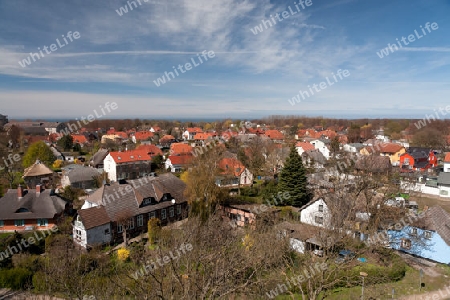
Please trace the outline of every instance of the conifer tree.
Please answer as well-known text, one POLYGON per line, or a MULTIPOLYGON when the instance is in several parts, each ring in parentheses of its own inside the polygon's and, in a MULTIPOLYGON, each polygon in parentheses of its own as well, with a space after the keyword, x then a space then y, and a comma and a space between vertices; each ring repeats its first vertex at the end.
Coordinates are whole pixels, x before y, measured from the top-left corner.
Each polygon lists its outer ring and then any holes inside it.
POLYGON ((279 179, 278 190, 283 193, 288 192, 290 196, 287 202, 293 206, 299 207, 307 203, 310 199, 310 194, 307 187, 307 182, 306 171, 302 161, 302 159, 294 145, 292 145, 289 156, 286 161, 284 166, 280 174, 279 179))

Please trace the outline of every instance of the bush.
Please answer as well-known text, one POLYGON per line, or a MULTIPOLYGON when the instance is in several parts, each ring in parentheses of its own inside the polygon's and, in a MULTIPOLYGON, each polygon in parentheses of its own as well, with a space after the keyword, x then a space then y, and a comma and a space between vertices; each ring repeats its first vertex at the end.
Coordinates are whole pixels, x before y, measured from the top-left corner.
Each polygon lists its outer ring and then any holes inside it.
POLYGON ((31 284, 32 272, 26 269, 22 268, 13 268, 15 269, 4 270, 0 270, 0 287, 13 289, 14 290, 25 290, 31 284))

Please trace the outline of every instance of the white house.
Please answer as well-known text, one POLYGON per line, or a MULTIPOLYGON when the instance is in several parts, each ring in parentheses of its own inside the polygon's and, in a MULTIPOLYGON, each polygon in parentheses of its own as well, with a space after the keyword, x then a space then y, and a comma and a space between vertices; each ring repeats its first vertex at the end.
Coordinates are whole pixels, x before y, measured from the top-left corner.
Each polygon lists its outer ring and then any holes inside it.
POLYGON ((348 143, 350 144, 346 144, 343 146, 343 150, 346 152, 353 153, 359 153, 359 152, 363 147, 364 149, 364 145, 360 143, 348 143))
POLYGON ((111 242, 111 222, 105 209, 106 208, 102 206, 97 206, 99 207, 88 209, 82 209, 78 211, 78 215, 73 227, 73 235, 74 241, 82 247, 87 248, 94 245, 102 245, 107 244, 111 242))
POLYGON ((315 149, 314 145, 308 142, 297 142, 295 146, 299 155, 301 156, 304 152, 309 151, 311 151, 315 149))
POLYGON ((330 151, 327 145, 322 141, 318 139, 310 141, 311 144, 324 155, 325 158, 328 159, 330 158, 330 151))
POLYGON ((318 198, 318 199, 311 201, 302 207, 300 209, 300 221, 303 223, 315 226, 321 227, 325 227, 329 225, 331 221, 331 214, 326 203, 322 198, 318 198))
POLYGON ((144 149, 140 150, 132 150, 120 152, 110 152, 105 158, 103 162, 104 164, 104 171, 107 172, 109 180, 114 182, 123 179, 135 179, 146 176, 152 172, 151 167, 151 162, 152 158, 148 152, 144 149))

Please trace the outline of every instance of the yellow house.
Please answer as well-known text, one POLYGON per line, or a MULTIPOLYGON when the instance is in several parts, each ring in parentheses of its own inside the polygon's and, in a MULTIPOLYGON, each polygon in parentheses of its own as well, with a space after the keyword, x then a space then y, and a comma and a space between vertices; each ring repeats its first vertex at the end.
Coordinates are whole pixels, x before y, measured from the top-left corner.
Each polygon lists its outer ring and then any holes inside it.
POLYGON ((360 150, 360 154, 365 155, 379 154, 381 156, 388 156, 392 165, 397 167, 400 163, 400 156, 405 153, 406 153, 406 149, 402 146, 398 144, 391 143, 387 143, 379 142, 381 143, 377 143, 372 146, 367 146, 363 148, 360 150))

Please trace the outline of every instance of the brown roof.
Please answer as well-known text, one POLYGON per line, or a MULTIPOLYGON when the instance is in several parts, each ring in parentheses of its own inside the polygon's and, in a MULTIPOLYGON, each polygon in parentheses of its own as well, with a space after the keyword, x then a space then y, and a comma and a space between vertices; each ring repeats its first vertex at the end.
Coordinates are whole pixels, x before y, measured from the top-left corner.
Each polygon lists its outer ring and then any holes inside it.
POLYGON ((78 210, 78 213, 86 230, 99 226, 109 223, 110 223, 110 220, 106 211, 105 207, 101 206, 97 206, 99 207, 94 207, 86 209, 78 210))
POLYGON ((122 184, 116 183, 104 186, 88 197, 86 201, 97 204, 104 207, 110 221, 116 221, 126 215, 133 216, 159 209, 171 206, 171 202, 162 200, 164 194, 170 194, 178 203, 187 202, 183 195, 185 187, 185 183, 171 173, 167 173, 154 177, 149 177, 133 180, 129 180, 127 184, 122 184), (153 198, 159 203, 147 206, 141 208, 140 205, 145 198, 153 198))
POLYGON ((18 189, 10 189, 0 200, 0 220, 38 219, 52 219, 58 214, 64 211, 67 202, 56 196, 51 195, 51 190, 45 190, 37 194, 35 189, 30 189, 28 190, 24 189, 22 198, 18 198, 18 189), (18 212, 20 210, 23 212, 18 212))
POLYGON ((358 160, 355 165, 356 170, 362 170, 370 172, 383 172, 387 171, 391 169, 391 165, 390 160, 388 156, 376 156, 370 155, 372 156, 368 156, 360 157, 358 160))
POLYGON ((288 235, 293 238, 297 239, 301 241, 305 241, 318 235, 322 229, 318 227, 307 224, 301 223, 291 223, 286 221, 277 225, 278 228, 283 229, 288 231, 288 235))
MULTIPOLYGON (((441 238, 450 246, 450 214, 441 207, 439 206, 434 206, 430 208, 425 212, 425 217, 421 223, 422 220, 418 220, 417 223, 421 225, 416 226, 425 229, 432 230, 438 233, 441 238)), ((416 225, 418 224, 413 224, 416 225)))
POLYGON ((36 161, 33 165, 26 169, 25 169, 24 173, 23 178, 28 177, 34 177, 39 176, 50 175, 54 172, 42 163, 40 161, 36 161))

